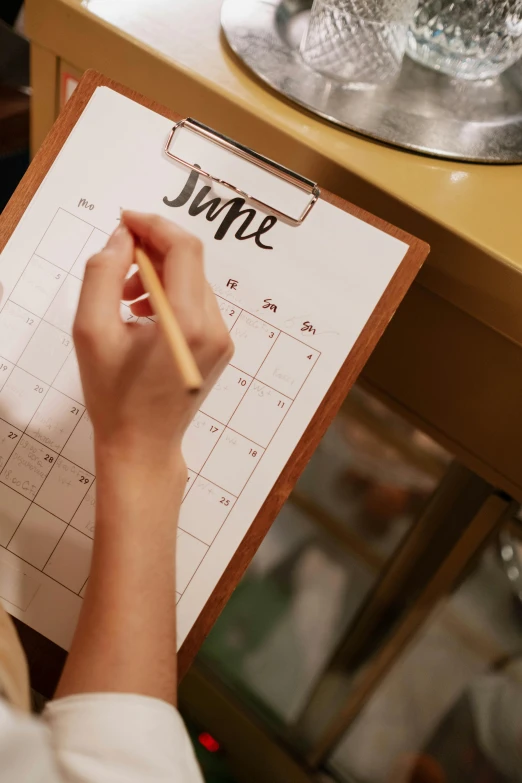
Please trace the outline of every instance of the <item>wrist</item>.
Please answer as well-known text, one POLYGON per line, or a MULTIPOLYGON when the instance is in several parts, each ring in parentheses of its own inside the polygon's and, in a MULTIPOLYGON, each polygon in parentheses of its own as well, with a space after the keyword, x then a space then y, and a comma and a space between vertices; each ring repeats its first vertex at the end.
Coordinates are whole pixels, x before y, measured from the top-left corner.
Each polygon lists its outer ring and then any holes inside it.
POLYGON ((163 525, 175 530, 187 477, 187 470, 179 447, 152 453, 145 451, 135 452, 111 442, 95 445, 97 523, 108 524, 119 528, 119 520, 127 527, 135 522, 139 528, 144 530, 163 525))
POLYGON ((165 464, 175 465, 179 460, 183 461, 181 453, 181 442, 182 436, 170 437, 165 437, 154 431, 148 432, 145 426, 138 428, 118 428, 114 431, 100 435, 96 426, 94 433, 94 446, 96 459, 101 465, 112 464, 127 465, 131 467, 138 466, 142 467, 147 465, 158 466, 165 464))

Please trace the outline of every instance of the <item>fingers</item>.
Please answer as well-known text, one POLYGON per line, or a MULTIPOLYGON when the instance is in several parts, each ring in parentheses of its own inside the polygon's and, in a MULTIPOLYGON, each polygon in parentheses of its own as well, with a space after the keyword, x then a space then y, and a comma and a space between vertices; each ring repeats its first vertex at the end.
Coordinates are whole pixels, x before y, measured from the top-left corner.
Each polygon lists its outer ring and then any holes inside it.
POLYGON ((160 256, 165 256, 173 247, 182 243, 184 238, 195 238, 191 235, 167 219, 156 215, 125 210, 122 213, 122 219, 129 230, 143 242, 150 246, 157 251, 160 256))
POLYGON ((123 301, 133 301, 141 297, 145 293, 139 273, 137 271, 125 281, 122 297, 123 301))
POLYGON ((233 353, 233 344, 220 312, 215 295, 207 283, 205 294, 204 319, 204 338, 193 349, 196 360, 204 377, 205 377, 213 384, 231 358, 233 353))
MULTIPOLYGON (((207 377, 220 362, 223 356, 227 362, 232 357, 232 343, 217 304, 216 298, 208 285, 206 285, 205 304, 202 320, 204 327, 203 335, 197 337, 197 344, 190 345, 202 374, 207 377)), ((131 309, 134 315, 141 317, 146 317, 154 314, 149 299, 142 299, 132 304, 131 309)))
MULTIPOLYGON (((232 353, 232 344, 217 304, 216 298, 204 276, 203 247, 198 239, 164 218, 132 212, 122 212, 122 218, 128 228, 145 247, 162 281, 166 293, 189 346, 204 377, 214 377, 217 370, 221 371, 232 353)), ((144 289, 138 272, 126 281, 123 291, 124 299, 131 300, 144 295, 144 289)), ((134 315, 147 316, 153 313, 149 299, 133 302, 131 309, 134 315)))
MULTIPOLYGON (((125 211, 122 215, 123 220, 132 233, 154 253, 155 266, 162 278, 165 291, 188 341, 197 333, 201 332, 203 326, 202 322, 206 284, 203 268, 203 250, 201 242, 195 237, 164 218, 157 216, 125 211), (163 257, 163 263, 157 261, 163 257)), ((143 294, 143 286, 132 276, 125 286, 124 296, 131 298, 134 292, 139 296, 143 294)), ((137 315, 138 311, 133 308, 133 312, 137 315)))
POLYGON ((130 305, 131 312, 136 316, 141 317, 146 317, 154 315, 154 312, 151 305, 149 297, 138 301, 130 305))
POLYGON ((75 339, 79 337, 105 334, 108 337, 112 331, 121 328, 120 308, 122 286, 133 259, 134 242, 130 233, 124 226, 120 226, 111 236, 105 248, 90 259, 86 266, 75 322, 75 339))

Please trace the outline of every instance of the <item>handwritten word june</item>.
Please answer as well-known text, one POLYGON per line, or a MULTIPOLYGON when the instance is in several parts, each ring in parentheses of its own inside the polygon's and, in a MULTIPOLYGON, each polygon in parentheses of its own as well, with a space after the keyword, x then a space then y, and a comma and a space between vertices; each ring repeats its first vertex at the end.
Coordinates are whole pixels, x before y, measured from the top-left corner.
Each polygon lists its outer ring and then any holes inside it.
MULTIPOLYGON (((195 217, 205 212, 207 221, 213 221, 222 216, 220 224, 214 236, 215 240, 222 240, 235 221, 239 218, 244 218, 235 233, 235 238, 241 241, 250 239, 254 239, 256 245, 263 249, 272 250, 272 246, 263 243, 260 238, 269 231, 277 222, 277 218, 273 216, 265 216, 256 230, 245 234, 257 216, 256 210, 252 208, 245 208, 245 199, 236 197, 222 204, 222 199, 217 197, 204 201, 211 190, 211 186, 203 186, 193 198, 188 210, 189 215, 195 217)), ((166 197, 163 198, 163 202, 170 207, 177 208, 185 206, 193 196, 199 177, 199 172, 192 171, 189 176, 187 182, 178 196, 171 200, 166 197)))

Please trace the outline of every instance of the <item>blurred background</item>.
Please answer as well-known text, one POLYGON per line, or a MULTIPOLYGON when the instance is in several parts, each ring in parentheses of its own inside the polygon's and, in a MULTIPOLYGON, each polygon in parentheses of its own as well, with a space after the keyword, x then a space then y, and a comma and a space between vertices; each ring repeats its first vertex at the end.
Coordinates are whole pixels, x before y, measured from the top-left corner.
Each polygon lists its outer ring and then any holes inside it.
POLYGON ((29 161, 29 45, 21 33, 23 26, 22 2, 7 0, 0 0, 0 212, 4 207, 25 170, 29 161))

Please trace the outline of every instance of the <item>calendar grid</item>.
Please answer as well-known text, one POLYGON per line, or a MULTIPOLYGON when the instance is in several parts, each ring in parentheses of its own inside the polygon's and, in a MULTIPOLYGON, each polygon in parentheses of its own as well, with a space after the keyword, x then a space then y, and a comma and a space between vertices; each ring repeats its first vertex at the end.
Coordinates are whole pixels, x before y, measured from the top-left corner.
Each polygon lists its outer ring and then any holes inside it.
MULTIPOLYGON (((19 554, 16 554, 16 557, 27 565, 28 565, 32 568, 34 568, 44 574, 44 576, 68 591, 70 593, 78 597, 81 591, 75 591, 66 585, 61 582, 57 579, 49 574, 44 572, 37 568, 31 563, 19 554)), ((12 554, 15 554, 2 545, 0 548, 5 549, 12 554)), ((88 581, 88 577, 87 579, 84 581, 88 581)), ((85 585, 84 583, 82 590, 85 585)))
MULTIPOLYGON (((44 321, 46 315, 59 293, 65 282, 66 279, 65 276, 55 294, 42 318, 44 321)), ((88 242, 95 228, 91 226, 91 230, 75 259, 71 268, 72 269, 75 263, 81 254, 88 242)), ((62 269, 49 260, 42 257, 46 261, 51 264, 57 268, 62 269)), ((37 252, 38 248, 42 243, 40 243, 35 251, 34 255, 40 257, 37 252)), ((66 272, 67 276, 72 274, 70 270, 61 270, 66 272)))
MULTIPOLYGON (((265 383, 264 382, 264 386, 265 386, 278 394, 282 394, 280 395, 285 396, 287 395, 284 395, 276 389, 272 387, 265 383)), ((234 364, 231 363, 228 365, 234 368, 240 370, 234 364)), ((293 398, 288 397, 286 398, 291 400, 293 398)), ((252 381, 256 379, 254 378, 250 379, 252 380, 252 381)))
MULTIPOLYGON (((58 213, 61 209, 59 207, 55 212, 52 219, 40 240, 38 242, 36 248, 37 250, 38 247, 44 239, 58 213)), ((32 259, 35 254, 36 256, 36 250, 34 253, 29 258, 25 265, 21 271, 18 279, 20 279, 26 270, 32 259)))
MULTIPOLYGON (((204 562, 205 558, 210 550, 210 549, 216 538, 229 516, 231 512, 233 507, 229 509, 229 511, 218 530, 215 535, 210 545, 204 555, 201 561, 196 568, 185 589, 184 593, 191 583, 204 562)), ((285 418, 287 413, 291 406, 288 406, 288 408, 286 412, 285 411, 285 415, 279 424, 275 432, 274 432, 267 445, 264 449, 259 461, 254 467, 248 479, 249 481, 259 463, 265 454, 275 436, 276 436, 277 432, 282 424, 284 419, 285 418)), ((314 366, 320 355, 320 351, 317 351, 317 355, 316 360, 312 365, 309 370, 306 376, 296 394, 296 398, 310 374, 314 366)), ((265 362, 268 357, 268 353, 267 355, 259 368, 258 372, 260 372, 262 366, 265 362)), ((216 296, 229 304, 233 304, 218 295, 216 295, 216 296)), ((311 348, 307 344, 302 341, 298 341, 300 342, 308 348, 311 348)), ((234 323, 237 323, 241 314, 241 312, 237 317, 234 323)), ((251 383, 255 380, 255 376, 251 379, 251 383)), ((276 342, 278 338, 277 337, 275 342, 274 340, 274 344, 272 347, 274 347, 276 342)), ((278 334, 284 333, 281 329, 278 334)), ((240 492, 237 499, 236 497, 236 501, 240 496, 241 494, 240 492)), ((238 308, 243 312, 244 312, 242 308, 238 308)), ((293 339, 297 339, 292 336, 291 337, 293 339)), ((271 348, 269 352, 269 354, 272 349, 273 348, 271 348)), ((295 401, 295 397, 293 401, 291 402, 295 401)), ((230 421, 232 417, 228 420, 230 421)), ((267 322, 265 321, 265 323, 269 323, 267 322)), ((230 364, 230 366, 234 366, 232 365, 230 364)), ((239 403, 238 406, 236 407, 239 407, 239 403)))
MULTIPOLYGON (((22 277, 23 273, 33 258, 38 258, 51 266, 56 270, 60 270, 58 274, 63 276, 55 292, 44 313, 40 315, 33 313, 25 307, 21 308, 24 309, 41 322, 48 322, 46 316, 63 287, 69 273, 49 260, 38 255, 38 250, 45 238, 53 221, 52 220, 50 225, 39 242, 35 252, 26 265, 19 279, 22 277)), ((71 344, 65 347, 70 347, 70 351, 65 356, 48 384, 41 378, 30 373, 27 374, 46 384, 48 388, 42 398, 34 413, 34 415, 23 430, 22 434, 27 436, 27 431, 33 419, 41 408, 45 401, 49 392, 67 359, 68 356, 73 349, 73 348, 71 339, 71 344)), ((55 455, 53 464, 45 481, 56 468, 57 463, 56 456, 60 456, 68 441, 81 420, 85 413, 85 409, 74 426, 62 447, 58 452, 46 444, 45 445, 47 451, 55 455)), ((56 549, 62 540, 65 533, 70 526, 70 520, 68 520, 62 532, 41 568, 40 570, 55 581, 56 581, 60 584, 63 584, 46 573, 45 569, 56 549)), ((20 520, 6 544, 5 547, 9 552, 9 547, 18 530, 22 526, 31 506, 30 505, 20 520)), ((86 238, 84 243, 74 261, 75 263, 88 241, 94 230, 94 227, 90 227, 91 230, 86 238)), ((31 498, 31 504, 45 511, 45 509, 36 502, 40 491, 39 488, 33 498, 31 498)), ((2 473, 7 469, 13 454, 16 449, 16 447, 7 459, 2 473)), ((73 514, 72 513, 71 519, 73 519, 78 509, 83 501, 84 495, 82 495, 73 514)), ((94 483, 94 477, 89 472, 89 482, 94 483)), ((82 531, 78 530, 77 532, 82 536, 89 537, 82 531)), ((6 481, 0 477, 0 481, 5 484, 8 485, 6 481)), ((13 299, 9 298, 6 302, 11 301, 16 304, 13 299)), ((74 402, 78 404, 78 402, 70 398, 72 404, 74 402)), ((13 488, 15 487, 10 487, 14 492, 18 491, 13 488)), ((66 521, 60 517, 56 517, 62 521, 66 521)), ((69 590, 70 588, 66 585, 62 585, 69 590)), ((54 219, 58 213, 58 209, 53 218, 54 219)), ((76 465, 81 470, 85 470, 79 466, 76 465)), ((14 366, 19 366, 17 362, 14 366)), ((78 592, 79 593, 83 587, 83 585, 78 592)), ((24 372, 28 372, 25 368, 24 372)), ((73 464, 72 461, 68 460, 73 464)))
MULTIPOLYGON (((46 451, 50 451, 57 456, 61 456, 61 453, 57 451, 46 445, 45 446, 46 451)), ((80 465, 79 465, 73 461, 68 459, 69 462, 79 469, 89 473, 89 471, 87 471, 80 465)), ((7 424, 14 429, 18 429, 4 418, 0 417, 0 421, 7 424)), ((20 431, 22 435, 27 434, 25 430, 20 431)), ((26 436, 34 440, 36 440, 29 435, 26 436)), ((4 467, 4 469, 7 465, 7 461, 4 467)), ((12 490, 16 492, 18 490, 12 490)), ((45 445, 43 444, 41 444, 37 441, 41 445, 45 445)), ((0 481, 2 481, 1 477, 0 481)), ((71 401, 75 402, 74 400, 71 401)))
MULTIPOLYGON (((25 495, 24 495, 14 488, 11 490, 18 494, 22 497, 25 497, 25 495)), ((59 454, 48 447, 45 447, 47 451, 53 451, 53 454, 55 454, 58 456, 60 456, 60 454, 59 454)), ((79 469, 83 470, 83 468, 75 463, 71 462, 74 466, 79 468, 79 469)), ((0 419, 0 421, 9 424, 9 422, 6 422, 5 419, 0 419)), ((4 480, 0 478, 0 481, 5 484, 5 482, 4 480)), ((7 465, 7 461, 6 464, 4 467, 8 466, 7 465)), ((26 433, 21 433, 24 434, 26 433)), ((87 472, 89 471, 84 471, 87 472)))
MULTIPOLYGON (((66 526, 57 541, 51 552, 40 570, 48 576, 51 576, 45 572, 45 569, 54 552, 58 546, 64 535, 66 531, 70 526, 70 522, 65 522, 66 526)), ((18 524, 4 548, 10 551, 9 546, 16 533, 20 527, 23 523, 26 516, 32 506, 29 506, 27 510, 18 524)), ((31 501, 31 505, 36 506, 44 511, 48 511, 44 507, 40 505, 37 501, 39 490, 37 490, 35 497, 31 501)), ((76 508, 74 513, 71 518, 72 519, 83 501, 84 496, 82 496, 76 508)), ((49 447, 47 446, 44 448, 57 456, 61 456, 61 454, 54 451, 49 447)), ((7 460, 5 465, 2 471, 2 474, 6 470, 9 464, 12 454, 7 460)), ((55 458, 48 475, 49 476, 55 468, 57 463, 55 458)), ((23 497, 26 497, 21 493, 12 487, 9 487, 10 489, 23 497)), ((95 476, 89 474, 93 486, 95 482, 95 476)), ((0 480, 4 485, 8 486, 7 482, 0 476, 0 480)), ((79 530, 77 532, 81 535, 89 538, 83 531, 79 530)), ((71 463, 77 467, 81 470, 85 470, 81 466, 71 463)), ((63 584, 58 580, 51 577, 55 581, 60 584, 63 584)), ((62 522, 66 521, 57 516, 58 520, 59 518, 62 522)), ((79 594, 82 590, 75 592, 75 594, 79 594)), ((27 561, 23 560, 30 565, 33 565, 27 561)), ((25 435, 26 433, 25 429, 22 434, 25 435)), ((62 585, 68 589, 67 585, 62 585)), ((88 470, 83 472, 88 473, 88 470)), ((76 591, 71 590, 72 593, 76 591)), ((21 555, 16 555, 19 557, 21 555)), ((22 560, 25 559, 21 557, 22 560)), ((86 494, 88 490, 86 490, 86 494)))
MULTIPOLYGON (((0 380, 0 413, 3 409, 6 387, 30 399, 22 428, 0 415, 0 503, 4 485, 28 504, 15 525, 9 522, 9 536, 4 536, 0 514, 0 545, 74 594, 81 595, 87 583, 93 530, 96 481, 92 453, 92 427, 85 407, 71 335, 84 264, 105 242, 109 235, 65 209, 58 209, 1 309, 0 318, 19 331, 7 346, 4 364, 8 377, 0 380), (27 469, 28 456, 37 462, 44 453, 53 458, 50 468, 41 468, 29 493, 20 483, 27 469), (47 535, 45 557, 33 548, 31 536, 33 530, 47 535), (4 455, 6 435, 2 436, 3 422, 18 433, 16 444, 4 455), (79 574, 73 573, 65 558, 68 551, 80 565, 79 574), (51 361, 47 366, 38 353, 47 351, 51 361), (36 380, 36 389, 31 389, 25 378, 36 380), (19 388, 11 383, 16 369, 19 388), (29 456, 22 454, 22 442, 29 456), (41 433, 47 425, 50 434, 41 433), (46 343, 53 342, 52 353, 46 343), (42 397, 34 401, 35 391, 42 397)), ((178 596, 183 596, 271 444, 321 354, 317 349, 217 293, 217 301, 236 347, 235 356, 204 402, 188 430, 184 444, 188 474, 178 527, 178 596)), ((123 304, 124 320, 145 321, 154 319, 138 318, 123 304)))
MULTIPOLYGON (((67 281, 71 272, 54 263, 38 253, 54 221, 61 210, 57 210, 50 224, 38 244, 35 251, 23 269, 11 294, 2 307, 2 311, 11 302, 37 320, 37 326, 27 342, 27 346, 31 342, 36 331, 42 323, 49 323, 51 327, 58 328, 48 318, 48 314, 67 281), (60 282, 46 306, 44 312, 39 314, 28 308, 26 302, 19 304, 12 295, 28 267, 34 259, 52 267, 60 278, 60 282)), ((70 336, 72 330, 59 329, 60 333, 68 334, 69 338, 65 347, 68 348, 51 377, 45 379, 39 374, 28 372, 26 368, 21 368, 27 375, 42 383, 47 387, 34 411, 23 428, 12 427, 21 433, 17 438, 17 443, 5 460, 0 478, 0 482, 5 485, 12 491, 25 498, 24 494, 17 491, 16 487, 10 486, 4 476, 7 471, 19 444, 23 442, 23 436, 43 447, 48 456, 53 455, 53 464, 38 488, 29 496, 30 504, 7 540, 2 545, 7 551, 12 551, 11 544, 33 507, 40 509, 51 517, 55 517, 55 513, 50 514, 38 501, 39 494, 46 481, 57 471, 58 460, 85 414, 84 406, 79 401, 60 392, 64 400, 68 399, 75 410, 79 413, 78 404, 84 409, 74 423, 68 435, 59 449, 55 448, 47 442, 42 443, 42 437, 36 439, 32 438, 28 431, 32 423, 45 403, 51 389, 73 349, 72 340, 70 336)), ((91 472, 71 460, 66 461, 82 472, 80 478, 88 482, 79 497, 74 508, 67 514, 56 517, 64 525, 61 532, 47 556, 39 566, 23 557, 21 552, 15 552, 16 556, 33 567, 37 568, 50 578, 75 594, 79 594, 85 583, 84 579, 78 590, 72 590, 70 586, 51 575, 46 569, 67 531, 71 528, 71 524, 89 489, 94 483, 94 477, 91 472), (89 477, 84 479, 84 473, 89 477)), ((89 227, 89 231, 83 243, 74 257, 71 268, 77 261, 93 233, 95 228, 84 221, 89 227)), ((90 537, 81 530, 74 528, 74 535, 90 541, 90 537)), ((20 367, 20 359, 23 355, 25 348, 13 363, 10 375, 15 367, 20 367)))
MULTIPOLYGON (((218 439, 211 450, 200 471, 196 473, 196 477, 201 476, 204 469, 214 450, 217 446, 224 434, 228 430, 233 432, 237 432, 228 426, 234 415, 237 410, 242 402, 242 398, 237 404, 233 411, 229 417, 227 422, 218 422, 224 427, 218 439)), ((222 527, 225 523, 237 500, 241 493, 240 491, 239 495, 235 496, 235 500, 218 530, 215 534, 212 540, 209 545, 209 549, 222 527)), ((195 484, 196 479, 194 479, 185 496, 186 498, 195 484)), ((255 469, 256 466, 254 465, 250 474, 245 482, 245 487, 248 482, 255 469)), ((267 355, 268 355, 276 343, 279 336, 279 333, 270 348, 267 355)), ((245 392, 250 388, 252 384, 256 377, 252 377, 245 392)), ((244 310, 240 307, 241 311, 238 315, 234 323, 235 324, 244 310)), ((223 297, 219 297, 228 304, 229 304, 223 297)), ((259 448, 264 448, 258 445, 254 441, 250 441, 255 444, 259 446, 259 448)), ((266 356, 261 365, 263 364, 266 359, 266 356)), ((235 433, 240 435, 242 433, 235 433)))
MULTIPOLYGON (((21 434, 35 441, 40 445, 45 446, 45 450, 54 454, 53 463, 48 475, 52 472, 56 465, 56 461, 55 457, 61 456, 61 453, 67 444, 69 439, 80 422, 81 419, 86 412, 85 408, 81 415, 79 418, 61 450, 57 451, 51 447, 38 441, 27 434, 27 430, 31 423, 32 419, 23 430, 20 430, 21 434)), ((43 396, 38 406, 35 411, 35 416, 38 411, 45 400, 49 390, 53 386, 49 385, 49 387, 43 396)), ((5 464, 2 469, 1 474, 6 469, 16 448, 16 445, 7 459, 5 464)), ((95 477, 82 467, 71 460, 67 460, 80 470, 82 470, 90 475, 91 475, 94 480, 95 477)), ((15 429, 19 429, 8 421, 0 417, 0 421, 4 422, 15 429)), ((25 372, 36 380, 42 382, 41 379, 24 370, 25 372)), ((15 492, 23 497, 26 497, 11 486, 10 488, 15 492)), ((6 485, 6 483, 0 473, 0 482, 6 485)), ((77 402, 71 398, 68 399, 75 403, 77 402)), ((34 505, 39 505, 33 500, 34 505)), ((37 497, 38 493, 37 491, 35 498, 37 497)))

